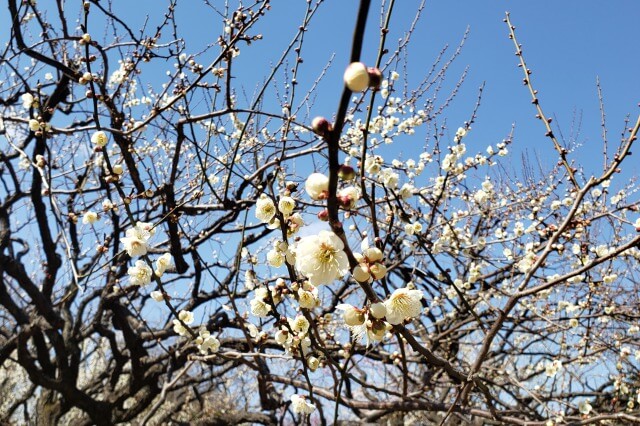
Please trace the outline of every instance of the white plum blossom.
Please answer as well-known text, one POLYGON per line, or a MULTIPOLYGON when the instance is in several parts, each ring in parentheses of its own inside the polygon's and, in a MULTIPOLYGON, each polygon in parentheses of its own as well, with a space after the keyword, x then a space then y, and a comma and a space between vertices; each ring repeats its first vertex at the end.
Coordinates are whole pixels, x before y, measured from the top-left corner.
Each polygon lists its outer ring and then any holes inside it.
POLYGON ((83 224, 94 224, 98 219, 98 214, 95 212, 91 211, 87 211, 83 216, 82 220, 83 224))
POLYGON ((165 271, 171 267, 172 267, 172 263, 173 259, 171 254, 170 253, 166 253, 162 255, 156 260, 156 265, 155 274, 159 277, 163 275, 165 271))
POLYGON ((295 248, 296 256, 295 265, 298 270, 309 279, 310 284, 315 286, 325 284, 329 284, 335 280, 340 278, 349 271, 349 265, 347 257, 344 251, 344 244, 336 234, 330 231, 323 230, 317 235, 313 235, 301 238, 295 248))
POLYGON ((192 312, 184 310, 181 310, 178 315, 178 319, 173 320, 174 327, 173 328, 174 332, 175 332, 181 336, 186 336, 188 333, 188 329, 182 324, 189 325, 194 322, 194 317, 192 312))
POLYGON ((132 285, 144 286, 150 283, 152 274, 151 268, 147 265, 145 261, 141 260, 137 260, 134 266, 128 268, 127 272, 129 276, 131 286, 132 285))
POLYGON ((302 315, 298 315, 293 319, 289 318, 288 321, 290 328, 299 335, 305 335, 309 328, 310 324, 308 320, 302 315))
POLYGON ((283 265, 285 260, 285 257, 282 252, 274 248, 267 253, 267 260, 269 264, 270 265, 274 267, 279 267, 283 265))
POLYGON ((255 290, 254 298, 250 302, 250 309, 252 314, 259 317, 266 317, 272 309, 271 305, 266 302, 269 294, 269 290, 263 287, 260 287, 255 290))
POLYGON ((401 188, 398 193, 398 195, 402 200, 406 200, 413 196, 414 190, 415 192, 415 187, 409 183, 405 183, 401 188))
POLYGON ((308 402, 304 396, 296 395, 298 394, 293 394, 290 399, 291 399, 291 407, 294 413, 306 415, 314 412, 316 408, 315 405, 308 402))
POLYGON ((341 201, 343 209, 350 210, 356 207, 357 202, 360 198, 360 190, 354 186, 349 186, 338 191, 337 198, 341 201))
POLYGON ((305 189, 309 196, 314 200, 325 199, 328 193, 329 178, 323 174, 319 173, 312 173, 307 179, 305 183, 305 189))
POLYGON ((545 365, 545 374, 549 377, 554 377, 558 371, 562 368, 562 364, 559 360, 555 360, 551 362, 547 362, 545 365))
POLYGON ((153 300, 157 302, 160 302, 164 300, 164 296, 161 291, 156 291, 158 290, 150 292, 150 295, 153 300))
POLYGON ((91 138, 91 142, 97 146, 102 147, 104 147, 108 142, 108 138, 105 132, 103 131, 97 131, 92 134, 91 138))
POLYGON ((320 365, 320 361, 317 357, 313 356, 309 356, 307 360, 307 365, 312 372, 316 371, 317 369, 320 365))
POLYGON ((262 194, 256 203, 256 210, 255 215, 261 222, 265 223, 269 223, 274 217, 276 213, 276 208, 271 198, 264 194, 262 194))
POLYGON ((124 169, 122 165, 123 164, 115 164, 112 166, 112 170, 115 175, 121 175, 124 173, 124 169))
POLYGON ((489 194, 486 194, 488 193, 481 189, 475 193, 473 197, 475 201, 479 204, 484 204, 489 198, 489 194))
POLYGON ((311 309, 317 305, 318 301, 317 296, 318 292, 317 288, 307 283, 303 288, 298 288, 298 302, 300 307, 306 309, 311 309))
POLYGON ((291 215, 296 205, 295 201, 292 197, 288 196, 282 196, 278 202, 278 210, 286 217, 291 215))
POLYGON ((396 189, 398 185, 399 177, 398 173, 394 172, 393 169, 387 168, 382 171, 380 178, 381 182, 388 188, 392 189, 396 189))
POLYGON ((591 406, 589 401, 588 400, 584 400, 580 402, 578 406, 579 412, 584 415, 589 415, 592 410, 592 406, 591 406))
POLYGON ((131 258, 145 255, 148 251, 147 240, 141 237, 134 232, 130 234, 128 229, 126 238, 121 238, 120 241, 122 242, 127 253, 131 258))
POLYGON ((30 93, 24 93, 21 97, 22 103, 24 108, 27 109, 31 108, 34 103, 34 98, 32 94, 30 93))
POLYGON ((359 263, 359 264, 355 266, 352 272, 352 275, 355 280, 359 282, 367 282, 370 280, 371 276, 370 270, 368 265, 364 263, 359 263))
POLYGON ((204 329, 199 330, 199 335, 196 339, 195 342, 201 354, 205 355, 210 352, 214 353, 218 352, 220 345, 220 341, 213 336, 211 336, 210 332, 204 329))
POLYGON ((404 287, 395 290, 389 298, 384 303, 386 310, 386 318, 389 323, 393 325, 400 324, 406 318, 414 318, 419 316, 422 311, 421 299, 423 298, 423 294, 421 290, 415 290, 404 287))
POLYGON ((376 263, 372 265, 371 265, 369 269, 371 274, 376 281, 385 277, 387 272, 387 269, 385 265, 381 263, 376 263))

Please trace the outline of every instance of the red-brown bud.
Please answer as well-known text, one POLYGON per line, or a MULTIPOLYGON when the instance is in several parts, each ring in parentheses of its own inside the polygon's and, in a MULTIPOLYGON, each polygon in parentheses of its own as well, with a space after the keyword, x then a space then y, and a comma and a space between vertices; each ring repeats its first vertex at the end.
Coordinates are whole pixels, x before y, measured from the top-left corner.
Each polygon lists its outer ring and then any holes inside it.
POLYGON ((325 118, 321 116, 313 118, 312 124, 312 128, 315 134, 322 137, 326 137, 333 129, 332 124, 325 118))
POLYGON ((323 210, 317 214, 318 219, 325 222, 329 220, 329 213, 327 209, 325 209, 323 210))
POLYGON ((381 72, 378 68, 370 67, 367 70, 367 71, 369 75, 369 87, 370 87, 376 90, 379 88, 382 82, 382 74, 381 72))

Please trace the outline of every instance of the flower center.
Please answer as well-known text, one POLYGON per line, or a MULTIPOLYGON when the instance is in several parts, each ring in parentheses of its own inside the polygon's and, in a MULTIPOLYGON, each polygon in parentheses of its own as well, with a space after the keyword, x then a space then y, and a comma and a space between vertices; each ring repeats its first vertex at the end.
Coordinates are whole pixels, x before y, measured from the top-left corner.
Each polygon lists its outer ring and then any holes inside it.
POLYGON ((320 249, 317 256, 320 261, 321 262, 327 264, 334 262, 334 256, 335 252, 336 252, 334 248, 330 246, 325 243, 320 244, 320 249))

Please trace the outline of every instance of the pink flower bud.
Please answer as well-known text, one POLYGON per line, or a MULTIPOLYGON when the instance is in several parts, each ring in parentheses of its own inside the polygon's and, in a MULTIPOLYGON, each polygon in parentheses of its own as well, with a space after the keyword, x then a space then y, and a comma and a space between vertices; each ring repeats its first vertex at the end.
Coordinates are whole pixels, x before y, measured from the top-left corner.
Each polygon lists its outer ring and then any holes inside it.
POLYGON ((333 129, 332 125, 325 117, 318 116, 313 119, 312 124, 312 128, 315 134, 322 137, 326 137, 333 129))
POLYGON ((327 209, 325 209, 323 210, 317 214, 318 219, 325 222, 329 220, 329 213, 327 209))

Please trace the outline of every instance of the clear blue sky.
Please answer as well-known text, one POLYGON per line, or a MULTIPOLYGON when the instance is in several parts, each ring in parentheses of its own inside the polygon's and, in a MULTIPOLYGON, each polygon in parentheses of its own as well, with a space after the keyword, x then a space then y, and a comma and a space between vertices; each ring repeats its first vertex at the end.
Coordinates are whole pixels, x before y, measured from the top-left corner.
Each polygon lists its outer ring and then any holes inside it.
MULTIPOLYGON (((447 44, 454 49, 469 25, 470 35, 461 55, 449 73, 448 82, 453 85, 465 67, 469 66, 469 74, 459 96, 448 111, 449 126, 454 129, 469 116, 475 101, 478 87, 485 81, 486 87, 478 119, 467 142, 470 152, 483 151, 487 144, 499 142, 509 131, 512 123, 517 123, 515 145, 510 149, 515 155, 525 149, 555 163, 555 154, 539 122, 533 118, 535 113, 522 81, 521 70, 516 67, 516 57, 503 20, 505 9, 510 11, 528 62, 533 71, 533 82, 546 113, 555 117, 565 137, 570 137, 574 116, 581 116, 582 130, 577 140, 585 145, 572 157, 594 169, 601 164, 600 116, 595 81, 599 75, 603 89, 611 142, 619 140, 624 118, 629 113, 633 121, 640 110, 640 82, 637 78, 640 60, 635 53, 638 38, 637 19, 640 14, 640 2, 632 0, 610 2, 594 1, 521 1, 433 0, 428 2, 409 49, 409 75, 413 83, 428 71, 436 54, 447 44)), ((334 66, 320 86, 312 114, 332 115, 336 108, 341 87, 341 77, 348 54, 358 1, 326 0, 309 28, 299 88, 305 90, 317 76, 332 53, 336 54, 334 66)), ((236 68, 238 77, 250 95, 258 87, 293 36, 303 16, 306 1, 273 1, 272 9, 256 29, 264 35, 264 40, 244 49, 236 68)), ((219 15, 198 0, 178 1, 179 35, 187 40, 187 52, 197 53, 206 45, 215 41, 223 26, 219 15)), ((152 32, 166 10, 166 0, 137 0, 132 2, 114 1, 114 9, 135 31, 149 15, 147 34, 152 32)), ((389 42, 390 49, 409 26, 419 1, 399 0, 396 5, 389 42)), ((378 3, 373 1, 363 57, 364 62, 372 62, 378 43, 377 30, 379 22, 378 3)), ((109 31, 105 32, 97 13, 91 13, 90 32, 111 36, 109 31)), ((0 13, 0 37, 8 40, 8 11, 4 7, 0 13)), ((164 79, 163 71, 173 67, 169 63, 155 75, 147 74, 151 84, 158 87, 164 79)), ((80 3, 66 2, 67 10, 79 7, 80 3)), ((514 164, 519 163, 519 157, 513 156, 514 164)))
MULTIPOLYGON (((464 1, 434 0, 428 2, 409 49, 409 73, 412 81, 417 81, 426 73, 437 53, 448 43, 454 50, 468 25, 470 34, 462 53, 449 73, 448 82, 453 86, 465 66, 471 69, 462 90, 447 115, 454 129, 469 116, 475 102, 478 87, 486 81, 482 106, 471 136, 466 140, 470 151, 483 151, 487 144, 499 142, 509 131, 512 123, 516 123, 516 143, 512 148, 514 164, 519 164, 519 152, 526 150, 554 163, 556 156, 535 113, 527 91, 522 83, 522 77, 504 21, 504 11, 509 10, 527 61, 533 71, 532 79, 546 113, 553 116, 567 140, 571 135, 574 117, 581 117, 581 131, 576 140, 584 145, 573 157, 593 170, 601 165, 601 131, 595 78, 600 78, 608 121, 610 143, 618 142, 627 113, 633 121, 640 110, 640 81, 637 77, 640 59, 634 52, 638 38, 637 19, 640 14, 640 1, 603 2, 599 1, 464 1)), ((337 105, 343 68, 348 56, 353 24, 358 2, 327 0, 310 26, 302 71, 308 85, 316 77, 331 54, 336 53, 335 65, 321 85, 312 114, 332 115, 337 105)), ((239 58, 247 60, 240 76, 249 92, 258 86, 293 35, 302 18, 305 6, 304 1, 275 1, 270 13, 258 28, 265 39, 239 58)), ((191 14, 190 5, 178 12, 187 38, 198 43, 210 42, 221 26, 212 14, 191 14)), ((397 0, 389 42, 390 49, 409 26, 419 1, 397 0)), ((363 57, 364 62, 372 62, 377 48, 379 17, 377 2, 373 2, 363 57)), ((300 87, 306 88, 304 76, 300 87)), ((137 5, 151 4, 140 0, 137 5)))

